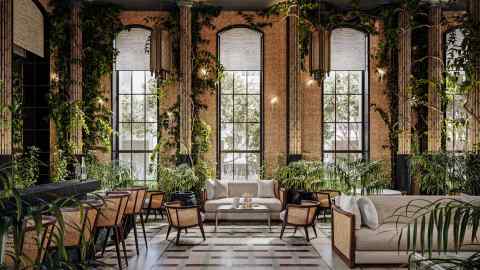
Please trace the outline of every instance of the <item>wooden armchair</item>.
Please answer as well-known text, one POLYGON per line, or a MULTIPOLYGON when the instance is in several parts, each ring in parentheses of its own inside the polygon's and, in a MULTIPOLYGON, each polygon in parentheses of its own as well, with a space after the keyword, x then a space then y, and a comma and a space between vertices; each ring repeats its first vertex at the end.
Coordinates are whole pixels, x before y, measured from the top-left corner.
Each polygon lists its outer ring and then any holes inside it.
POLYGON ((166 237, 167 241, 172 227, 178 230, 177 231, 176 244, 178 244, 180 236, 181 230, 193 227, 199 226, 203 239, 206 240, 203 227, 203 223, 204 217, 200 211, 199 206, 181 206, 181 202, 170 202, 165 204, 169 225, 166 237))
POLYGON ((149 222, 148 221, 149 216, 152 211, 155 215, 155 220, 157 216, 157 213, 159 213, 163 220, 164 216, 163 215, 164 208, 165 192, 159 191, 148 191, 147 194, 147 198, 145 201, 144 207, 143 208, 146 213, 146 215, 145 222, 149 222))
POLYGON ((334 203, 335 197, 341 195, 341 192, 336 190, 321 190, 323 191, 315 192, 314 195, 315 200, 319 202, 319 211, 323 212, 323 216, 326 221, 326 213, 327 211, 331 212, 332 206, 334 203))
POLYGON ((315 226, 315 218, 319 203, 315 201, 302 201, 302 204, 299 205, 295 204, 288 204, 285 210, 280 213, 280 218, 283 222, 280 237, 282 239, 285 228, 288 225, 294 226, 296 231, 297 227, 303 227, 305 232, 306 240, 309 241, 308 227, 312 227, 312 228, 317 238, 317 234, 315 226))

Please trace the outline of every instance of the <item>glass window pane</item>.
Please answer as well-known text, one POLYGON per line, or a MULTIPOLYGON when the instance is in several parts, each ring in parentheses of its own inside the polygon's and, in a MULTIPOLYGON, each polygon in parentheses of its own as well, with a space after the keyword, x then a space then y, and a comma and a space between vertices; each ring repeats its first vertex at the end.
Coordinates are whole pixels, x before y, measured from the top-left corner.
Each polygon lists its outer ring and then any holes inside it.
POLYGON ((348 124, 340 123, 338 123, 336 127, 336 150, 348 150, 348 134, 349 136, 348 129, 348 124))
POLYGON ((146 92, 145 73, 147 72, 143 71, 133 71, 132 74, 132 93, 135 94, 142 94, 146 92))
POLYGON ((132 126, 132 150, 145 150, 145 124, 143 123, 133 123, 132 126))
POLYGON ((129 71, 120 71, 119 73, 118 71, 119 81, 119 94, 130 94, 131 92, 131 72, 129 71))
POLYGON ((237 122, 245 122, 247 119, 247 113, 248 109, 247 100, 247 96, 245 95, 237 95, 239 96, 234 96, 234 121, 237 122))
POLYGON ((348 99, 348 95, 337 95, 336 98, 336 107, 335 105, 336 111, 336 122, 348 122, 348 114, 349 106, 348 99))
POLYGON ((350 142, 350 149, 348 150, 361 150, 362 148, 362 128, 361 124, 350 124, 349 128, 350 142))
POLYGON ((131 150, 131 123, 120 123, 119 126, 119 150, 131 150))
POLYGON ((119 98, 119 109, 118 107, 119 113, 119 121, 122 122, 128 122, 132 121, 131 112, 131 96, 129 95, 120 95, 119 98))
POLYGON ((156 162, 155 160, 151 160, 150 156, 151 156, 148 152, 146 158, 147 158, 146 175, 146 180, 150 180, 151 181, 156 180, 156 175, 155 170, 156 162))
POLYGON ((453 133, 454 129, 453 128, 453 124, 451 121, 447 121, 446 126, 446 132, 445 137, 446 135, 446 150, 449 151, 454 151, 454 140, 453 133))
POLYGON ((348 107, 350 111, 349 114, 349 122, 361 122, 362 120, 362 96, 360 95, 350 95, 349 98, 349 105, 348 107))
POLYGON ((146 98, 146 122, 157 122, 157 107, 158 105, 157 100, 157 96, 153 95, 147 95, 146 98))
POLYGON ((467 131, 464 125, 460 125, 455 128, 455 147, 454 145, 455 151, 464 151, 466 146, 467 138, 467 131))
POLYGON ((157 132, 158 126, 157 128, 157 123, 147 123, 146 126, 146 150, 150 150, 150 151, 154 149, 158 141, 157 136, 157 132))
POLYGON ((260 122, 260 96, 258 95, 249 95, 248 98, 247 118, 247 121, 250 122, 260 122))
POLYGON ((248 71, 250 72, 247 72, 248 87, 247 85, 248 91, 250 93, 259 93, 260 91, 260 71, 248 71))
POLYGON ((325 123, 324 126, 323 135, 324 133, 324 150, 334 150, 335 134, 335 124, 331 124, 325 123))
POLYGON ((234 153, 234 178, 237 180, 246 180, 247 178, 248 173, 247 158, 246 159, 247 155, 246 153, 234 153))
POLYGON ((233 124, 229 123, 222 123, 221 126, 221 150, 233 150, 234 139, 233 134, 233 124))
POLYGON ((362 84, 361 86, 362 81, 361 79, 362 73, 360 72, 349 72, 350 76, 349 77, 349 92, 353 94, 361 94, 362 84))
POLYGON ((322 91, 326 94, 331 94, 335 93, 335 72, 331 71, 329 75, 328 73, 324 80, 324 91, 322 91))
POLYGON ((247 148, 247 135, 246 124, 244 123, 235 123, 234 126, 234 149, 238 151, 246 150, 247 148))
POLYGON ((335 76, 336 83, 335 85, 336 87, 336 93, 339 94, 344 94, 348 93, 348 89, 349 79, 348 81, 349 76, 349 72, 339 71, 334 73, 336 74, 336 78, 335 76))
POLYGON ((246 91, 246 84, 247 86, 246 77, 246 72, 240 71, 234 73, 234 92, 237 93, 245 93, 246 91))
POLYGON ((221 95, 221 121, 224 122, 233 122, 233 95, 221 95))
POLYGON ((256 153, 249 153, 248 155, 247 153, 248 168, 248 172, 247 179, 250 180, 260 179, 260 154, 256 153))
POLYGON ((119 164, 124 167, 131 167, 131 153, 120 153, 119 156, 119 164))
POLYGON ((221 89, 223 94, 228 93, 232 93, 233 91, 233 83, 234 73, 232 72, 227 72, 229 71, 225 72, 221 82, 221 89))
POLYGON ((144 122, 145 120, 145 108, 144 99, 145 101, 144 95, 132 95, 132 114, 133 122, 144 122))
POLYGON ((333 95, 325 95, 324 98, 324 108, 323 113, 324 121, 327 122, 334 122, 335 120, 335 96, 333 95))
POLYGON ((221 156, 221 179, 224 180, 229 180, 234 178, 234 158, 233 153, 223 153, 221 156))
POLYGON ((260 150, 260 124, 247 124, 248 139, 247 140, 248 146, 248 150, 260 150))
POLYGON ((144 153, 133 153, 132 156, 132 163, 133 171, 134 175, 137 180, 145 180, 146 176, 146 154, 144 153))
POLYGON ((334 164, 335 162, 335 154, 333 153, 324 153, 324 160, 323 162, 327 165, 334 164))
POLYGON ((151 72, 147 72, 145 73, 146 79, 146 93, 151 94, 156 94, 157 92, 157 82, 154 76, 152 76, 151 72))

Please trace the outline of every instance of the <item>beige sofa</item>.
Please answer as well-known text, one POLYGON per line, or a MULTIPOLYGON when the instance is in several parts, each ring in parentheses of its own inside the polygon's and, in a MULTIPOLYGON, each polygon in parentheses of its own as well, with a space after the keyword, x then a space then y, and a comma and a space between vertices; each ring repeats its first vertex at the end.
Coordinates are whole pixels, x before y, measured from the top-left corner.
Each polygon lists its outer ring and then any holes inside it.
MULTIPOLYGON (((459 196, 455 197, 437 196, 368 196, 377 212, 379 226, 374 230, 362 224, 359 229, 355 222, 361 222, 362 216, 355 215, 354 211, 346 211, 342 209, 337 205, 333 206, 332 217, 332 247, 335 253, 345 261, 350 268, 356 265, 395 264, 403 264, 408 263, 408 259, 410 254, 407 250, 407 240, 405 234, 401 238, 400 249, 398 244, 401 228, 406 228, 408 223, 412 223, 412 219, 405 219, 401 220, 397 223, 392 216, 395 210, 415 200, 415 205, 428 205, 428 204, 442 198, 453 198, 465 201, 479 201, 480 197, 469 197, 459 196), (418 200, 425 200, 423 203, 418 200)), ((469 246, 468 240, 461 249, 460 256, 473 254, 474 249, 478 251, 479 246, 469 246)), ((448 250, 454 253, 453 233, 450 233, 448 250)), ((433 243, 434 250, 437 247, 437 237, 434 230, 433 243)), ((467 238, 470 239, 471 233, 467 232, 467 238)), ((417 246, 420 251, 420 239, 417 246)), ((476 237, 480 240, 480 232, 476 237)))
MULTIPOLYGON (((284 204, 285 192, 280 190, 277 182, 272 180, 246 181, 236 181, 214 180, 209 182, 203 196, 204 200, 203 206, 205 213, 206 220, 214 220, 217 207, 221 205, 228 205, 233 203, 235 197, 240 198, 246 193, 252 194, 252 203, 266 205, 272 212, 272 219, 279 219, 279 213, 284 209, 284 204), (259 192, 259 181, 262 183, 267 183, 262 181, 271 181, 266 186, 271 188, 267 193, 263 192, 264 197, 259 192)), ((232 214, 222 213, 220 218, 224 220, 261 220, 265 219, 265 215, 245 214, 232 214)))

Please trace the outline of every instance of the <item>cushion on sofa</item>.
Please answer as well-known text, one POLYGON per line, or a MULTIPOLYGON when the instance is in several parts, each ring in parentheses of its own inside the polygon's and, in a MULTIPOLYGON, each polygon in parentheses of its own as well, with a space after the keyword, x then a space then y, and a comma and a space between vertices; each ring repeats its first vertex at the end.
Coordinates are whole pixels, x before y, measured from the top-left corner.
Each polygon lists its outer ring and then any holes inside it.
MULTIPOLYGON (((338 206, 343 210, 350 213, 354 214, 355 218, 355 229, 360 229, 362 222, 360 211, 357 202, 358 197, 354 196, 342 195, 338 197, 338 206)), ((337 199, 336 202, 337 204, 337 199)))
POLYGON ((228 182, 228 197, 242 197, 245 193, 249 193, 252 197, 257 197, 258 189, 258 185, 257 181, 244 181, 242 182, 228 182))
POLYGON ((215 191, 217 180, 208 180, 206 184, 207 198, 207 200, 210 200, 215 198, 215 191))
POLYGON ((357 202, 360 212, 362 221, 362 225, 364 225, 370 228, 371 229, 376 229, 379 225, 378 214, 374 204, 373 203, 370 199, 369 197, 362 197, 357 200, 357 202))
POLYGON ((273 198, 275 197, 274 188, 274 181, 272 180, 259 180, 258 183, 258 197, 263 198, 273 198))
POLYGON ((214 192, 215 196, 213 197, 216 199, 222 198, 226 198, 228 194, 228 182, 222 181, 221 180, 216 182, 214 192))

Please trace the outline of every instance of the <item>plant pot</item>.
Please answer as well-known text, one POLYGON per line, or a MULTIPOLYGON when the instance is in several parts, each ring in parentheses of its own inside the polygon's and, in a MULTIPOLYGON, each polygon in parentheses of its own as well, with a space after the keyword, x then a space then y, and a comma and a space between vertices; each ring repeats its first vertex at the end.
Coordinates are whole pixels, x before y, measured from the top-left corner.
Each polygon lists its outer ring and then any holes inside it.
POLYGON ((304 190, 299 190, 291 189, 293 190, 288 190, 287 195, 287 203, 296 204, 300 204, 302 200, 313 200, 313 192, 308 192, 304 190))
POLYGON ((171 201, 180 201, 183 207, 184 206, 188 206, 197 205, 197 201, 196 196, 194 192, 176 192, 172 194, 171 201))

